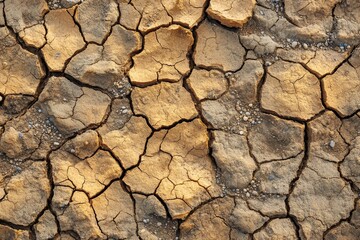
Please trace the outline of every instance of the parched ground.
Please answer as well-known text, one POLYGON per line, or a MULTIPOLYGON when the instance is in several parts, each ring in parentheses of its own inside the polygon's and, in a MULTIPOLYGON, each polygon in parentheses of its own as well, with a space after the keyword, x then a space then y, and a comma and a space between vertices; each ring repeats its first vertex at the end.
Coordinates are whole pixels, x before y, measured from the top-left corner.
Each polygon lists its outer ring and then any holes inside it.
POLYGON ((141 0, 0 0, 0 240, 140 239, 233 240, 299 239, 360 240, 360 2, 356 0, 141 0))

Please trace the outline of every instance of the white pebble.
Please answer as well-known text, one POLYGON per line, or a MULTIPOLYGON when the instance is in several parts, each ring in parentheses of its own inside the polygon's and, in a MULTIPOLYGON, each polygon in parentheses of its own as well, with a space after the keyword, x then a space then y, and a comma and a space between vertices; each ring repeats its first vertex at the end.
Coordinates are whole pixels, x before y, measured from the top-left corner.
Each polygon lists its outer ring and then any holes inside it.
POLYGON ((298 43, 297 41, 293 41, 291 45, 292 48, 297 48, 295 47, 299 44, 298 43))
POLYGON ((335 146, 335 142, 336 141, 332 140, 329 142, 329 146, 332 148, 336 147, 335 146))
POLYGON ((59 146, 61 144, 59 142, 55 142, 53 143, 55 146, 59 146))
POLYGON ((246 116, 244 116, 243 119, 244 121, 248 121, 248 117, 246 116))
POLYGON ((246 197, 250 197, 250 193, 248 191, 246 194, 246 197))
POLYGON ((305 43, 304 42, 303 47, 305 50, 308 49, 308 44, 305 43))

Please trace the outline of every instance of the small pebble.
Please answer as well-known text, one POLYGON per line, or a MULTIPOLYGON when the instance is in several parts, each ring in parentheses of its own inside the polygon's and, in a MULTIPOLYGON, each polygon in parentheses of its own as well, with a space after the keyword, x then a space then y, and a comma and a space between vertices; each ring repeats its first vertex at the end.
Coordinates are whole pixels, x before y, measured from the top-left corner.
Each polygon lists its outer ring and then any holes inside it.
POLYGON ((331 140, 329 143, 329 146, 332 148, 336 147, 335 146, 335 141, 331 140))
POLYGON ((248 121, 249 118, 246 116, 244 116, 243 119, 244 121, 248 121))
POLYGON ((230 72, 226 72, 225 75, 227 77, 229 77, 233 74, 230 72))
POLYGON ((298 44, 298 43, 299 42, 296 41, 292 42, 291 46, 292 48, 296 48, 298 44))
POLYGON ((246 197, 250 197, 250 193, 248 191, 246 194, 246 197))
POLYGON ((308 49, 308 44, 305 43, 304 42, 303 47, 305 50, 308 49))
POLYGON ((158 227, 162 226, 162 223, 161 222, 157 222, 157 226, 160 226, 158 227))
POLYGON ((59 146, 61 144, 59 142, 55 142, 53 143, 55 146, 59 146))
POLYGON ((242 135, 244 134, 244 131, 240 131, 239 134, 242 135))

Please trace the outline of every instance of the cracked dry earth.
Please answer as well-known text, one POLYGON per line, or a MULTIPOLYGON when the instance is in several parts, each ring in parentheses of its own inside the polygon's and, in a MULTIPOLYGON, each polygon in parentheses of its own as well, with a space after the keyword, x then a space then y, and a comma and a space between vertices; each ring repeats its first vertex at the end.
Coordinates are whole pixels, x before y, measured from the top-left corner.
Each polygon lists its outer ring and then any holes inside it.
POLYGON ((55 239, 59 240, 86 239, 182 239, 187 240, 210 239, 264 239, 360 240, 360 2, 356 0, 257 0, 50 0, 0 0, 0 240, 55 239))

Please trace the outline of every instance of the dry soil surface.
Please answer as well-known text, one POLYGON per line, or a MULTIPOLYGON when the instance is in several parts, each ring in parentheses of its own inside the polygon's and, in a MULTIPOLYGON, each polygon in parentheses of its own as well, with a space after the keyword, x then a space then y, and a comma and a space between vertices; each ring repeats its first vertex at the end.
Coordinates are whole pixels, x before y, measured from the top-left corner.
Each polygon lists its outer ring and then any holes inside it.
POLYGON ((0 240, 144 239, 225 240, 279 240, 292 239, 359 240, 360 234, 360 0, 107 0, 0 0, 0 240))

